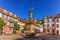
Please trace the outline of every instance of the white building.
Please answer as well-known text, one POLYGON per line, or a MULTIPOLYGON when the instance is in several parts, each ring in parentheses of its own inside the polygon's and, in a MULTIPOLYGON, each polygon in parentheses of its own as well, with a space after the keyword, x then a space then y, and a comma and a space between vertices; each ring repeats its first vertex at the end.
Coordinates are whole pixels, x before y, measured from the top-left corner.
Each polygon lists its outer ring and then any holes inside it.
POLYGON ((45 32, 46 34, 50 33, 51 34, 60 34, 60 14, 54 14, 56 15, 48 16, 44 17, 44 18, 45 24, 44 22, 45 32))
POLYGON ((12 13, 1 8, 0 9, 0 18, 2 18, 6 23, 6 25, 4 25, 3 30, 3 32, 8 33, 13 33, 13 27, 14 27, 13 23, 16 21, 22 26, 25 24, 19 17, 12 13))
POLYGON ((35 26, 35 32, 38 32, 43 33, 43 25, 38 24, 36 25, 35 26))

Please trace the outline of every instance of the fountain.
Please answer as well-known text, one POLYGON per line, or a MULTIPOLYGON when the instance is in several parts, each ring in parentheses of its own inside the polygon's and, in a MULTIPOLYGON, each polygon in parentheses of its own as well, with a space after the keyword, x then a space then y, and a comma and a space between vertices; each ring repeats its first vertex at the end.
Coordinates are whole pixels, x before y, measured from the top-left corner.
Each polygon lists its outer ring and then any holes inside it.
POLYGON ((36 34, 34 30, 35 26, 34 24, 35 24, 32 17, 32 8, 30 8, 29 13, 30 18, 29 19, 27 23, 26 21, 26 30, 24 30, 24 32, 26 35, 22 38, 16 39, 19 40, 33 40, 31 39, 36 40, 40 38, 34 35, 36 35, 36 34))
POLYGON ((35 31, 34 30, 35 25, 34 24, 32 16, 32 9, 31 7, 29 11, 29 15, 30 17, 28 21, 30 21, 25 24, 27 24, 27 28, 25 32, 26 36, 32 37, 36 35, 35 31))

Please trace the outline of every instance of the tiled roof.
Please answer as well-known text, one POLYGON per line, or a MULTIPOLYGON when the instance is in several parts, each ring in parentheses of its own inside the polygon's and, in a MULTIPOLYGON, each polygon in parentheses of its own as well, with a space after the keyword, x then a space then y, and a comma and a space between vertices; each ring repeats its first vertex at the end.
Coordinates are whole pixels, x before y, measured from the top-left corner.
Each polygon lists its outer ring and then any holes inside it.
POLYGON ((26 23, 24 21, 13 13, 10 12, 2 8, 0 8, 0 12, 3 14, 10 16, 24 23, 26 23))
POLYGON ((54 17, 60 17, 60 12, 59 14, 55 14, 54 17))
POLYGON ((4 9, 0 8, 0 12, 3 12, 3 10, 4 9))
POLYGON ((55 14, 51 16, 46 16, 43 18, 48 18, 46 19, 51 18, 60 18, 60 13, 56 14, 55 14))
POLYGON ((0 8, 0 12, 4 13, 5 14, 15 18, 18 19, 18 18, 19 17, 14 14, 2 8, 0 8))

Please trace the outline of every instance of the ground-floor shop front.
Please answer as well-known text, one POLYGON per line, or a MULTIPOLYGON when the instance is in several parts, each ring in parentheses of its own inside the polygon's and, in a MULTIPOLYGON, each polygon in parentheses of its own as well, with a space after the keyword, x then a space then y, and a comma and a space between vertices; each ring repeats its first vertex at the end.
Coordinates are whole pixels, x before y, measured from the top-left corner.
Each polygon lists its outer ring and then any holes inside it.
POLYGON ((45 28, 44 31, 45 34, 49 34, 56 35, 60 35, 60 31, 53 28, 45 28))

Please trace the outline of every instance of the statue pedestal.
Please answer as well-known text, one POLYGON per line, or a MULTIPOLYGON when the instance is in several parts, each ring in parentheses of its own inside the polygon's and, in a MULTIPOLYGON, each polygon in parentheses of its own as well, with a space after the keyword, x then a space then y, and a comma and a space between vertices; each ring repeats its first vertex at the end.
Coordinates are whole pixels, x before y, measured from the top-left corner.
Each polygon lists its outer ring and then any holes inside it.
POLYGON ((34 27, 36 26, 32 24, 28 24, 27 26, 27 30, 30 30, 30 32, 34 32, 34 27))

